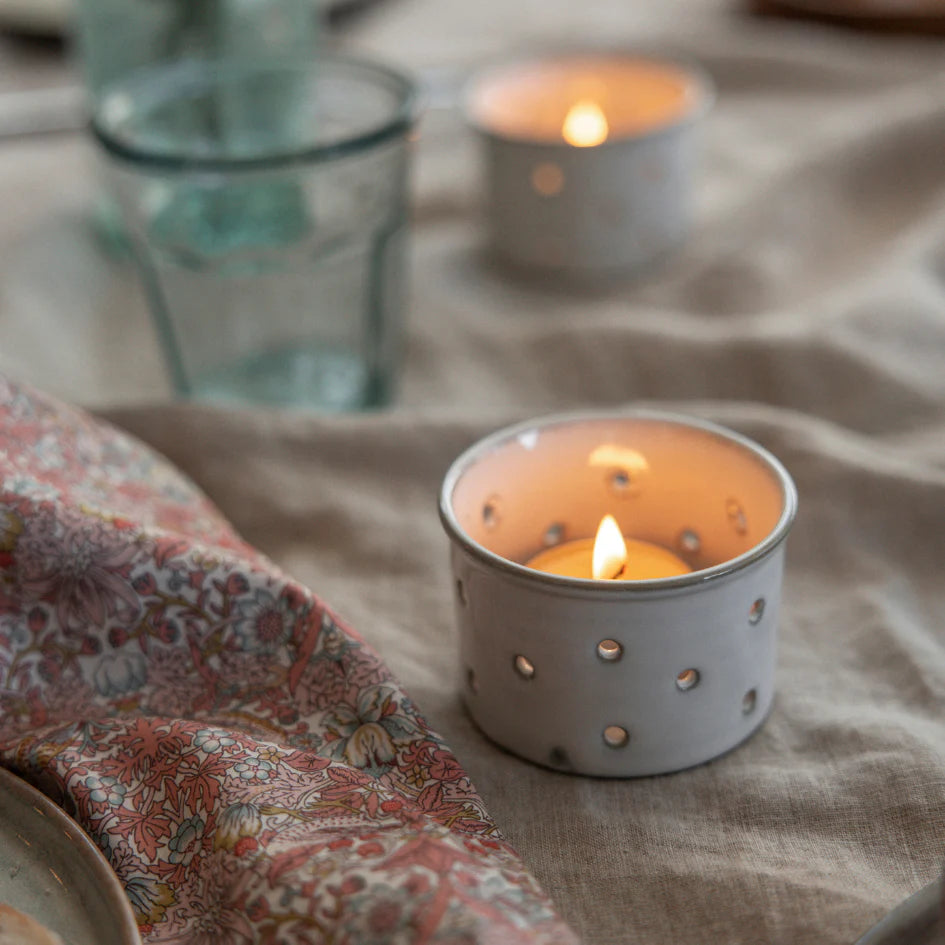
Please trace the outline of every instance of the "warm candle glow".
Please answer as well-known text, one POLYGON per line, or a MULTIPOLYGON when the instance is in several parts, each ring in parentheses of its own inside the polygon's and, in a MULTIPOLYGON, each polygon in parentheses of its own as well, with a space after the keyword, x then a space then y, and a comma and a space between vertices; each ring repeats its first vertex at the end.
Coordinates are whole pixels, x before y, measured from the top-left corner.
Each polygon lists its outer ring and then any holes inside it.
POLYGON ((580 539, 555 545, 540 552, 528 561, 527 565, 536 570, 561 576, 587 579, 624 581, 647 580, 680 575, 691 572, 690 566, 666 548, 647 541, 624 537, 614 517, 608 514, 601 521, 595 539, 580 539))
POLYGON ((619 527, 614 517, 609 514, 603 517, 597 531, 594 543, 592 557, 592 575, 594 579, 613 579, 620 574, 627 562, 627 547, 619 527))
POLYGON ((568 144, 577 147, 589 147, 599 145, 607 139, 609 129, 607 120, 601 108, 591 100, 581 100, 571 107, 567 114, 562 127, 562 136, 568 144))

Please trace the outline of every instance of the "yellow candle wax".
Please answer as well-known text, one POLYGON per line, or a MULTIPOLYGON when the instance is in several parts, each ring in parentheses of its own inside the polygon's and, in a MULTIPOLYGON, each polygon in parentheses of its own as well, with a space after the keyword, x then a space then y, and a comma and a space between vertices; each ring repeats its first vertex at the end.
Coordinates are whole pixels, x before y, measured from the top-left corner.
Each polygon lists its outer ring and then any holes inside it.
MULTIPOLYGON (((627 559, 621 571, 614 576, 614 580, 645 580, 679 575, 691 572, 691 568, 677 556, 662 546, 636 539, 626 538, 627 559)), ((528 567, 547 573, 563 576, 589 579, 593 577, 592 568, 594 539, 582 539, 573 541, 542 551, 527 562, 528 567)))

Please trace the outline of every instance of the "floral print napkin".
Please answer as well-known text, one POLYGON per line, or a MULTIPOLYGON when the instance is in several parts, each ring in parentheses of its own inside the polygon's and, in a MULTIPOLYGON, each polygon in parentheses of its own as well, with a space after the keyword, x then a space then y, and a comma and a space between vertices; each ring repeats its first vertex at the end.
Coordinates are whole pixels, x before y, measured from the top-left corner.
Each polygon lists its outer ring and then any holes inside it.
POLYGON ((311 593, 242 541, 208 500, 172 466, 133 439, 76 410, 0 376, 0 763, 42 788, 70 812, 106 853, 133 904, 144 943, 438 943, 442 945, 563 945, 576 941, 492 822, 459 762, 425 721, 370 647, 311 593))

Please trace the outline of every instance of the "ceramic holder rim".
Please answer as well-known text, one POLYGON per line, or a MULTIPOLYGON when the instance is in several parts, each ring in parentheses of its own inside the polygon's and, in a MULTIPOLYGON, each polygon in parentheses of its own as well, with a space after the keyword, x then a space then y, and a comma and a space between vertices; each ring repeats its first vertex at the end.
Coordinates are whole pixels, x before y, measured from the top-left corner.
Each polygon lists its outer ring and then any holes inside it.
POLYGON ((697 92, 691 105, 674 118, 641 131, 609 135, 607 139, 594 147, 606 149, 660 137, 699 123, 712 111, 717 99, 716 85, 707 70, 697 62, 682 55, 628 46, 563 45, 543 47, 524 54, 511 54, 493 58, 472 72, 462 84, 460 96, 462 118, 467 126, 482 137, 497 143, 526 145, 551 151, 569 147, 566 142, 501 133, 478 117, 475 106, 476 93, 486 81, 516 67, 550 61, 586 58, 621 59, 672 67, 684 74, 697 92))
POLYGON ((701 586, 741 570, 770 554, 786 540, 796 517, 798 502, 796 485, 784 465, 769 451, 748 437, 715 422, 670 411, 647 408, 573 411, 539 417, 502 428, 477 441, 456 458, 445 475, 439 495, 439 514, 441 522, 449 537, 484 563, 526 581, 545 584, 555 588, 619 596, 627 596, 701 586), (465 472, 481 458, 507 442, 531 431, 589 421, 608 420, 647 420, 696 429, 735 444, 760 460, 775 476, 782 491, 782 512, 774 528, 759 542, 735 558, 679 576, 633 581, 604 581, 561 576, 538 571, 489 550, 470 537, 459 523, 452 506, 453 491, 465 472))

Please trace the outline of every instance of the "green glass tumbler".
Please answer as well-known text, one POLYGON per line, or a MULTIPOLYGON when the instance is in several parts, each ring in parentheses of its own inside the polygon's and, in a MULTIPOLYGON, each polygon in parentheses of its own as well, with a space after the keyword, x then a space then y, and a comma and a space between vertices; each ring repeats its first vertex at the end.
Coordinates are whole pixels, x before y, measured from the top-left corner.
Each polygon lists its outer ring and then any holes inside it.
POLYGON ((191 398, 346 410, 381 406, 392 398, 398 368, 403 313, 408 205, 409 133, 417 114, 414 83, 396 71, 365 61, 327 57, 306 65, 191 62, 153 70, 110 86, 93 118, 93 131, 104 153, 177 392, 191 398))

